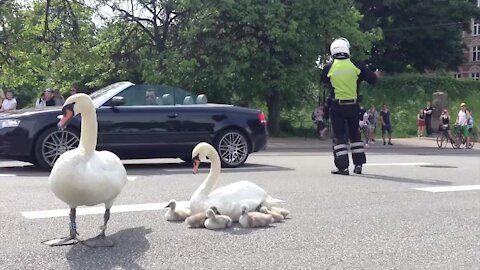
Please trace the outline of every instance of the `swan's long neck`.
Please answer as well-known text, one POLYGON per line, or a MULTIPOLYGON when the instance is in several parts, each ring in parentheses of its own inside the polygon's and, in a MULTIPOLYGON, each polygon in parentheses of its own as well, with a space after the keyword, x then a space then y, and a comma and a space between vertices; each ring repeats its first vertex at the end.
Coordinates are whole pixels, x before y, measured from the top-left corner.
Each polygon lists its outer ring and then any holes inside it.
POLYGON ((195 192, 194 197, 208 197, 208 194, 212 192, 215 188, 218 182, 218 178, 220 174, 221 168, 221 164, 220 159, 216 151, 214 150, 212 151, 211 151, 208 157, 209 157, 211 164, 209 173, 204 181, 195 192))
POLYGON ((94 152, 97 144, 97 138, 98 128, 96 112, 94 107, 92 107, 87 110, 81 113, 82 117, 81 126, 81 134, 79 148, 82 148, 86 154, 90 154, 94 152))

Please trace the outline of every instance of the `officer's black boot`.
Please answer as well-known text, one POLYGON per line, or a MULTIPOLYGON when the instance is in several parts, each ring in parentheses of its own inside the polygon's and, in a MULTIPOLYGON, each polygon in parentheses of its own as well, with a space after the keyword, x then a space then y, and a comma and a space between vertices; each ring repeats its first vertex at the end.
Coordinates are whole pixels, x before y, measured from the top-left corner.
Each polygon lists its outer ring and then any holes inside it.
POLYGON ((359 174, 363 173, 362 172, 362 165, 355 165, 354 172, 354 173, 359 174))
POLYGON ((331 174, 346 175, 349 175, 349 173, 348 169, 343 169, 345 170, 336 169, 338 170, 333 170, 332 169, 331 174))

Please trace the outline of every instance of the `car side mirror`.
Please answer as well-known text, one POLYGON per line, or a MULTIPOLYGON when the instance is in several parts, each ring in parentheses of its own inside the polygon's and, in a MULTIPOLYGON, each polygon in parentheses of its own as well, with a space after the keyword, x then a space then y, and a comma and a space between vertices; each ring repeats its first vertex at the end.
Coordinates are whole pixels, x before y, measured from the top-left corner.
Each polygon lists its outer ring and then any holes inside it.
POLYGON ((115 96, 111 99, 110 104, 112 106, 120 106, 125 105, 125 98, 121 96, 115 96))

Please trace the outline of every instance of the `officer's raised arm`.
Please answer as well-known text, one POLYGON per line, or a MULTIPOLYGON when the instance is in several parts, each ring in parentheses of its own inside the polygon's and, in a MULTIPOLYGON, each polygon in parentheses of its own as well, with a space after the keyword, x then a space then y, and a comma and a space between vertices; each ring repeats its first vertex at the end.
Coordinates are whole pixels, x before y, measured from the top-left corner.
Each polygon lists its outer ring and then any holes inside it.
POLYGON ((367 67, 365 63, 358 61, 353 61, 352 59, 352 61, 357 68, 360 69, 359 80, 363 80, 370 84, 375 84, 377 81, 377 75, 372 70, 367 67))

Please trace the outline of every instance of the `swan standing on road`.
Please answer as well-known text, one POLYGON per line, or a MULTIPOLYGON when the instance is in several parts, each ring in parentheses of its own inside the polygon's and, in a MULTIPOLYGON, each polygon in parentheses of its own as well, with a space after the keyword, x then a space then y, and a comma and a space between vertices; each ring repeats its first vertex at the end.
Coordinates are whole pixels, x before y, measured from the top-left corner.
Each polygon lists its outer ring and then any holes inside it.
POLYGON ((55 163, 49 178, 50 188, 58 198, 70 206, 70 235, 65 238, 49 240, 43 243, 53 246, 78 244, 76 222, 76 208, 83 205, 92 206, 99 204, 105 204, 104 223, 98 236, 82 242, 90 247, 113 246, 114 242, 105 236, 105 232, 110 215, 110 210, 116 197, 121 191, 127 180, 127 173, 119 157, 109 151, 96 151, 98 126, 96 112, 90 97, 85 94, 75 94, 67 99, 62 110, 63 116, 58 124, 58 128, 65 128, 70 120, 77 114, 82 114, 80 142, 78 148, 63 153, 55 163))
POLYGON ((204 212, 212 206, 216 206, 219 212, 223 215, 227 215, 234 221, 238 221, 241 214, 241 205, 246 204, 251 209, 255 209, 261 204, 268 206, 283 201, 271 198, 264 189, 253 183, 248 181, 241 181, 233 183, 229 185, 216 188, 221 168, 221 164, 219 156, 214 147, 207 143, 203 142, 197 145, 192 151, 193 165, 193 173, 197 172, 201 160, 209 159, 211 164, 210 171, 207 177, 204 181, 193 194, 190 199, 190 208, 193 214, 204 212))

